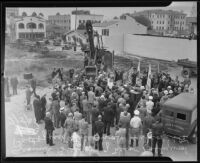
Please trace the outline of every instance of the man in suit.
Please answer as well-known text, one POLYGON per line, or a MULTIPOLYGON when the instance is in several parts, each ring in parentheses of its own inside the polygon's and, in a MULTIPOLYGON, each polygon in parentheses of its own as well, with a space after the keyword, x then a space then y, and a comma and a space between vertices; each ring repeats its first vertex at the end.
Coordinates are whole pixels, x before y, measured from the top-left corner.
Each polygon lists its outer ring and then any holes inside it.
POLYGON ((98 134, 99 136, 99 140, 95 142, 95 149, 99 149, 97 150, 101 151, 103 150, 102 142, 103 144, 103 137, 104 127, 104 123, 102 121, 102 117, 100 114, 98 117, 98 121, 95 122, 95 135, 98 134))
POLYGON ((54 128, 53 123, 50 117, 52 115, 48 112, 46 113, 45 122, 46 136, 46 143, 50 145, 51 146, 55 145, 53 143, 53 132, 54 128))
POLYGON ((91 112, 92 118, 92 136, 94 136, 95 132, 95 123, 98 119, 98 116, 100 113, 98 109, 98 105, 97 107, 94 103, 94 105, 91 112))
POLYGON ((35 90, 36 92, 36 79, 31 79, 30 84, 31 82, 31 88, 33 89, 33 93, 36 94, 35 90))
POLYGON ((112 120, 114 116, 114 114, 111 103, 109 102, 107 107, 105 107, 104 114, 104 118, 103 116, 104 122, 104 134, 107 134, 108 137, 110 134, 110 129, 112 120))
POLYGON ((12 77, 10 82, 13 89, 13 95, 17 95, 17 86, 19 82, 18 81, 17 77, 12 77))
POLYGON ((158 148, 158 157, 161 157, 162 156, 161 151, 163 141, 162 139, 164 138, 162 138, 164 131, 163 123, 161 122, 161 118, 159 117, 157 118, 156 118, 155 122, 156 120, 156 122, 152 124, 152 152, 154 157, 155 155, 155 148, 157 144, 158 148))
POLYGON ((46 98, 46 94, 44 94, 41 99, 41 103, 42 115, 41 119, 44 120, 46 111, 46 102, 47 104, 46 98))
POLYGON ((53 100, 52 104, 52 108, 54 120, 54 126, 57 128, 59 128, 60 116, 60 111, 59 113, 60 108, 58 98, 57 97, 53 100))
POLYGON ((41 117, 41 105, 40 96, 36 95, 35 95, 34 99, 35 98, 33 101, 34 113, 35 113, 36 123, 40 123, 41 117))
POLYGON ((86 117, 83 117, 79 122, 79 130, 81 137, 81 152, 84 148, 84 144, 85 146, 88 142, 89 128, 88 122, 86 121, 86 117))

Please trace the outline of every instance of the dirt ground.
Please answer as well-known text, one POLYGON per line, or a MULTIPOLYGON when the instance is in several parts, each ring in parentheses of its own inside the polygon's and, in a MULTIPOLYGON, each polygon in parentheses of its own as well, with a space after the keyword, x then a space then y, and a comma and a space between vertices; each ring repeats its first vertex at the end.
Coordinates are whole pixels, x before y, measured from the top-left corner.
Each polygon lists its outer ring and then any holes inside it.
MULTIPOLYGON (((21 50, 7 46, 5 48, 5 65, 4 70, 5 76, 11 77, 10 76, 14 75, 18 76, 19 79, 21 84, 24 85, 25 82, 23 78, 23 74, 26 73, 32 73, 37 79, 40 86, 44 87, 48 86, 48 81, 50 77, 50 75, 54 67, 63 67, 67 75, 67 73, 70 68, 75 68, 73 69, 79 70, 83 69, 83 54, 79 52, 76 52, 76 53, 71 50, 67 51, 53 52, 45 57, 44 55, 32 52, 28 52, 27 50, 21 50)), ((114 67, 116 67, 126 71, 129 69, 132 63, 137 67, 138 63, 138 61, 137 57, 132 56, 128 55, 123 55, 119 56, 115 56, 114 59, 114 67)), ((151 59, 141 58, 141 72, 145 71, 143 70, 148 70, 148 63, 151 63, 152 67, 152 72, 157 72, 158 70, 158 61, 153 59, 151 59)), ((159 61, 159 67, 160 71, 168 71, 170 67, 171 68, 176 68, 177 66, 175 62, 173 62, 159 61)))

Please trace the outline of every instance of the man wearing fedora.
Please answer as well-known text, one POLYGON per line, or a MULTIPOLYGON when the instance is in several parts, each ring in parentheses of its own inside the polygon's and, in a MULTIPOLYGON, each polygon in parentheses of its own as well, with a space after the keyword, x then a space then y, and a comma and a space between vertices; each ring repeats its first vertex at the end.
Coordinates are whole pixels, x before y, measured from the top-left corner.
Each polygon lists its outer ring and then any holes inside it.
POLYGON ((95 122, 95 135, 98 135, 99 136, 99 140, 95 142, 95 149, 98 149, 99 151, 103 151, 103 145, 102 147, 103 139, 104 125, 104 123, 102 121, 102 117, 100 114, 98 117, 98 121, 95 122))
POLYGON ((46 114, 45 121, 46 136, 46 143, 50 145, 51 146, 55 145, 53 143, 53 130, 55 129, 53 125, 53 123, 50 117, 51 117, 51 115, 48 111, 46 114))

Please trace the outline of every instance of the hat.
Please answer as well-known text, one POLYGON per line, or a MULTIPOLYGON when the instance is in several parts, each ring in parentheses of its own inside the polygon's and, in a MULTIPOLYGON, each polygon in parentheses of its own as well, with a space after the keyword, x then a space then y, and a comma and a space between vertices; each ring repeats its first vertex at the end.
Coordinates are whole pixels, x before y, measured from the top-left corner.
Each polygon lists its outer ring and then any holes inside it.
POLYGON ((153 100, 153 97, 151 96, 149 96, 149 100, 153 100))
POLYGON ((98 119, 102 119, 102 116, 100 115, 99 114, 98 119))
POLYGON ((134 113, 134 115, 139 115, 141 113, 137 110, 135 110, 134 113))
POLYGON ((50 112, 46 112, 46 117, 50 117, 51 113, 50 115, 50 112))
POLYGON ((171 86, 166 87, 169 89, 171 89, 171 86))
POLYGON ((60 111, 63 111, 64 109, 64 107, 62 107, 61 106, 60 111))
POLYGON ((168 93, 167 89, 166 91, 165 89, 164 94, 167 95, 168 93))
POLYGON ((143 86, 141 86, 140 89, 144 90, 146 88, 143 86))
POLYGON ((70 113, 69 112, 68 117, 73 117, 73 115, 74 114, 70 113))
POLYGON ((127 106, 125 107, 130 108, 130 105, 128 104, 125 105, 127 106))
POLYGON ((178 90, 181 90, 181 87, 178 87, 178 90))
POLYGON ((168 92, 171 94, 174 92, 171 90, 168 92))
POLYGON ((100 98, 105 98, 104 95, 101 95, 100 98))

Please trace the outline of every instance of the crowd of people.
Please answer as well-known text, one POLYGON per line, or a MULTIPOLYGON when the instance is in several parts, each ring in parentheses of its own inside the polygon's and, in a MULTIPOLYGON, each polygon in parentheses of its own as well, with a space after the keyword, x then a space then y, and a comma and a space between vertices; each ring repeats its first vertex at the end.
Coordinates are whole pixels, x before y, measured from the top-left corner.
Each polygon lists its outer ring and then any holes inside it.
MULTIPOLYGON (((64 80, 63 69, 55 70, 52 73, 52 79, 53 91, 50 98, 48 100, 45 93, 41 98, 35 91, 35 87, 31 91, 29 85, 26 91, 27 97, 30 97, 32 92, 34 95, 33 104, 36 122, 41 123, 44 119, 46 132, 46 143, 51 146, 54 145, 53 140, 53 131, 57 128, 62 128, 61 140, 69 148, 73 148, 77 157, 81 151, 87 151, 87 147, 91 145, 94 150, 103 151, 103 135, 116 136, 117 143, 121 156, 125 156, 126 150, 132 147, 138 147, 140 144, 140 136, 144 137, 144 144, 145 149, 152 153, 152 156, 156 156, 155 147, 158 146, 158 156, 161 156, 163 129, 161 114, 162 114, 162 106, 166 101, 183 92, 194 93, 194 89, 190 88, 191 80, 188 78, 181 82, 176 76, 176 79, 172 79, 168 73, 158 73, 151 76, 151 89, 146 89, 148 73, 144 72, 139 74, 133 66, 129 74, 125 76, 117 70, 112 73, 108 73, 100 71, 97 77, 88 77, 79 73, 80 78, 74 78, 75 70, 70 70, 70 75, 69 80, 64 80), (90 125, 92 131, 90 134, 90 125), (114 133, 110 131, 113 129, 114 133)), ((30 104, 30 98, 27 98, 27 104, 30 104)))

